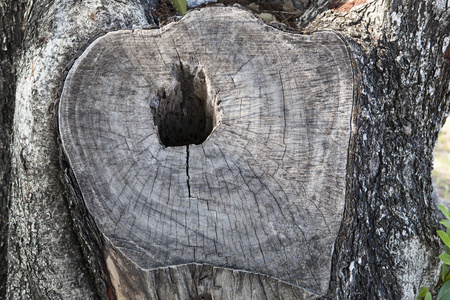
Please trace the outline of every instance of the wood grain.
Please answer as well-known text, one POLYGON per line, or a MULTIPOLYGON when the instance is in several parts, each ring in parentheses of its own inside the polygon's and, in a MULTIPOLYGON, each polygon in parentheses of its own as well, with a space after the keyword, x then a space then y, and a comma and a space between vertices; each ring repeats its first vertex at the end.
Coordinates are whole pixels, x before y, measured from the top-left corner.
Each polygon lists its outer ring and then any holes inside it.
POLYGON ((111 32, 92 43, 74 65, 66 79, 59 110, 61 138, 88 209, 101 232, 142 270, 192 263, 206 264, 267 275, 323 295, 328 286, 333 246, 341 222, 346 186, 347 153, 350 134, 353 93, 353 72, 346 45, 338 35, 329 31, 303 35, 282 32, 266 25, 241 9, 226 7, 214 7, 190 12, 180 21, 159 29, 111 32), (163 138, 178 135, 188 136, 181 146, 162 145, 163 138), (207 138, 202 143, 198 137, 189 145, 193 127, 207 138))

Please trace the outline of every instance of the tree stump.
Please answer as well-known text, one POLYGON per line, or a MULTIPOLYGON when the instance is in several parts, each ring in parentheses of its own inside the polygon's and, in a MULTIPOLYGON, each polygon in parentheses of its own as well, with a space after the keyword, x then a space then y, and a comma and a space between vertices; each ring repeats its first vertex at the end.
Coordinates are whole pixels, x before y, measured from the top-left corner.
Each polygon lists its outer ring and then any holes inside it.
POLYGON ((111 298, 131 295, 152 298, 183 294, 181 286, 191 295, 193 285, 199 286, 203 272, 212 278, 204 293, 224 298, 227 284, 232 285, 232 276, 248 276, 250 288, 238 295, 244 299, 257 298, 260 291, 269 299, 268 286, 276 297, 299 299, 325 294, 329 284, 332 252, 342 219, 346 191, 348 146, 351 132, 354 85, 352 63, 346 44, 338 34, 328 30, 306 35, 284 32, 267 25, 242 9, 229 7, 209 7, 190 12, 180 21, 159 29, 123 30, 109 33, 95 40, 76 61, 66 79, 59 107, 59 124, 62 143, 89 215, 99 230, 92 230, 107 242, 104 247, 105 273, 109 274, 114 290, 108 294, 111 298), (170 281, 167 290, 156 293, 152 282, 163 277, 170 281), (192 274, 176 277, 174 273, 192 274), (272 289, 278 283, 284 288, 272 289), (119 254, 126 263, 118 262, 119 254))

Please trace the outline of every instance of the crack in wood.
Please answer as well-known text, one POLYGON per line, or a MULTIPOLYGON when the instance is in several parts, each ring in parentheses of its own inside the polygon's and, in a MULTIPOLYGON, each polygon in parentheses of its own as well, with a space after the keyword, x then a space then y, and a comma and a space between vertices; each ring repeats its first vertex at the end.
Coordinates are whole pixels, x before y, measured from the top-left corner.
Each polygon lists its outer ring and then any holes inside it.
MULTIPOLYGON (((285 97, 284 86, 282 77, 281 72, 282 74, 282 67, 279 71, 280 83, 282 96, 283 112, 284 127, 283 132, 283 144, 285 144, 285 138, 287 125, 286 122, 286 108, 285 97)), ((285 150, 284 153, 285 155, 285 150)))
POLYGON ((191 198, 191 190, 189 180, 190 182, 189 167, 189 145, 186 145, 186 177, 188 193, 188 197, 191 198))

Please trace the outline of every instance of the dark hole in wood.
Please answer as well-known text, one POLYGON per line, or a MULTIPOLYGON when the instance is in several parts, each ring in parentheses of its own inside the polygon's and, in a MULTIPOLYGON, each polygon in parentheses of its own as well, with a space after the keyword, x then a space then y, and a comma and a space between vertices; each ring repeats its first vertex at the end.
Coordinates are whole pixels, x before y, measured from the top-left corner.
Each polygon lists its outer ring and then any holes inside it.
POLYGON ((173 71, 176 81, 175 87, 169 91, 161 90, 151 104, 152 111, 154 118, 154 122, 157 127, 161 144, 167 147, 180 146, 186 146, 192 144, 200 144, 204 142, 211 133, 214 126, 215 114, 214 109, 209 100, 206 79, 204 72, 196 67, 192 70, 187 66, 182 64, 174 66, 173 71))

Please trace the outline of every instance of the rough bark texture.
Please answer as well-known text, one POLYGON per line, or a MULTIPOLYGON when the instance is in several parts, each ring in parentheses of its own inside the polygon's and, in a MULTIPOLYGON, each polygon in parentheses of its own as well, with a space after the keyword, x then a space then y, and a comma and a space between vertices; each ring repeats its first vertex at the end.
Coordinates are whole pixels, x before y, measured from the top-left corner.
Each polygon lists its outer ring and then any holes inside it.
POLYGON ((138 4, 131 1, 126 4, 119 2, 110 3, 106 8, 101 1, 30 1, 25 3, 24 15, 22 27, 25 31, 20 57, 13 63, 17 70, 14 123, 13 127, 14 137, 11 147, 12 155, 11 177, 12 181, 11 200, 9 210, 7 299, 89 299, 95 297, 95 291, 75 234, 68 208, 66 188, 60 181, 61 172, 58 161, 58 148, 56 139, 54 106, 64 77, 65 66, 74 56, 77 50, 99 31, 115 28, 148 25, 143 10, 138 4))
POLYGON ((332 249, 340 224, 344 204, 347 157, 353 97, 353 70, 346 44, 334 32, 322 32, 307 36, 282 32, 265 25, 244 10, 230 7, 213 7, 191 12, 180 21, 161 29, 112 32, 96 40, 75 63, 66 80, 61 99, 59 116, 62 141, 87 206, 101 232, 128 257, 140 267, 146 269, 194 262, 234 268, 269 275, 323 295, 327 291, 332 249))
MULTIPOLYGON (((435 280, 429 275, 436 271, 438 242, 435 236, 431 180, 432 154, 438 131, 448 111, 449 7, 448 1, 405 0, 353 1, 319 1, 302 19, 302 30, 326 28, 342 31, 347 37, 360 73, 360 88, 355 114, 357 125, 350 145, 348 183, 345 212, 333 259, 329 297, 341 299, 412 299, 419 286, 435 280)), ((64 75, 65 67, 76 55, 77 50, 99 31, 146 25, 148 15, 142 5, 148 1, 76 1, 0 1, 0 31, 2 47, 0 54, 2 117, 0 128, 0 187, 1 199, 0 236, 8 230, 8 266, 6 299, 94 299, 96 290, 113 297, 106 285, 115 278, 104 274, 96 274, 95 278, 102 278, 94 288, 73 229, 66 198, 70 193, 70 184, 60 184, 60 176, 53 110, 64 75), (13 48, 19 44, 23 45, 19 53, 13 48), (20 38, 20 28, 25 29, 24 38, 20 38), (12 131, 13 143, 8 145, 12 131), (10 203, 4 196, 10 193, 10 203), (8 193, 9 177, 12 188, 8 193)), ((177 292, 177 283, 203 272, 200 265, 181 267, 177 281, 165 286, 174 296, 177 292)), ((75 225, 81 232, 87 228, 79 225, 86 223, 86 215, 74 215, 75 225)), ((98 257, 87 256, 90 267, 106 258, 97 250, 98 257)), ((0 265, 4 267, 5 242, 0 238, 0 265)), ((163 269, 161 282, 168 282, 172 269, 163 269)), ((0 298, 4 296, 4 276, 0 273, 0 298)), ((109 249, 105 241, 97 240, 98 249, 109 249)), ((77 205, 77 197, 69 196, 70 204, 77 205)))
POLYGON ((331 9, 321 15, 305 29, 312 30, 327 28, 343 31, 350 39, 350 44, 361 74, 360 95, 356 106, 357 126, 350 153, 350 177, 345 217, 335 249, 330 296, 343 299, 411 299, 417 294, 419 286, 433 283, 435 279, 433 270, 437 270, 436 258, 440 250, 436 238, 436 225, 433 215, 432 186, 431 175, 434 148, 438 133, 449 111, 449 4, 444 1, 405 1, 358 1, 356 6, 348 5, 350 1, 335 1, 330 4, 331 9))
MULTIPOLYGON (((14 109, 15 75, 15 70, 14 59, 21 44, 23 33, 21 27, 24 9, 22 1, 5 1, 0 4, 0 266, 6 266, 7 243, 8 231, 9 199, 10 176, 11 164, 10 147, 14 109)), ((6 289, 7 267, 0 267, 0 300, 6 297, 6 289)))

